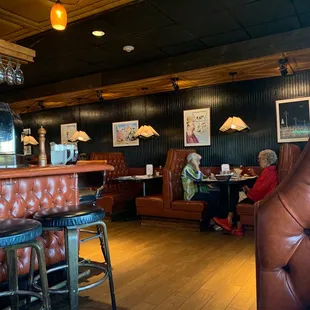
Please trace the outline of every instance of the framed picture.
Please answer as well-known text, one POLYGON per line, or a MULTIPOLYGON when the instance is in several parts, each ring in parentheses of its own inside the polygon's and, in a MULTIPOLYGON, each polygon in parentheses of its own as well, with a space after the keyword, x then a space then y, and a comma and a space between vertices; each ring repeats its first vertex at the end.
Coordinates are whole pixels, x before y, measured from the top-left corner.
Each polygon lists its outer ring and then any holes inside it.
POLYGON ((277 132, 278 143, 295 142, 299 142, 308 141, 310 134, 310 97, 303 97, 305 98, 300 98, 284 100, 280 100, 276 101, 277 132))
POLYGON ((132 120, 134 121, 118 122, 112 123, 113 145, 113 147, 137 146, 139 145, 139 139, 134 139, 134 135, 139 128, 139 124, 138 120, 132 120))
POLYGON ((184 146, 207 146, 211 145, 210 130, 210 107, 207 108, 190 110, 186 110, 183 112, 184 130, 184 146))
MULTIPOLYGON (((32 150, 31 145, 24 145, 24 155, 30 155, 32 154, 32 150)), ((31 128, 24 128, 23 131, 22 135, 25 136, 31 135, 31 128)))
POLYGON ((61 143, 67 143, 72 136, 77 130, 77 123, 69 123, 67 124, 61 124, 61 143))

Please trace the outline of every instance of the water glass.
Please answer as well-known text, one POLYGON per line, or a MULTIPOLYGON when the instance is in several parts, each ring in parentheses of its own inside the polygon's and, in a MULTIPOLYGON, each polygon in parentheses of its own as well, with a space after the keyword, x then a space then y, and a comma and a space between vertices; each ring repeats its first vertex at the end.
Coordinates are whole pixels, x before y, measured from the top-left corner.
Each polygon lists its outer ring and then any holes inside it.
POLYGON ((9 61, 7 65, 7 68, 5 70, 5 79, 8 85, 12 86, 13 84, 14 86, 15 80, 15 74, 11 61, 9 61))
POLYGON ((20 65, 21 64, 17 63, 15 71, 15 84, 18 85, 22 85, 24 82, 24 76, 23 72, 20 67, 20 65))
POLYGON ((0 56, 0 84, 5 82, 5 68, 1 58, 0 56))

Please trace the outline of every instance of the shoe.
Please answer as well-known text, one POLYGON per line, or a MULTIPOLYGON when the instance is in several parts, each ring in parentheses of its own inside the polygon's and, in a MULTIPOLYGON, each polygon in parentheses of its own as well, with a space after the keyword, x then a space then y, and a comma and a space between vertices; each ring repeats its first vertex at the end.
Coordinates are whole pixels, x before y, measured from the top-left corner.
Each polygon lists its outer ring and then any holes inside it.
POLYGON ((244 236, 244 230, 241 228, 237 228, 239 229, 233 229, 231 232, 232 235, 235 236, 244 236))
POLYGON ((232 230, 232 226, 231 223, 229 223, 227 219, 222 219, 214 217, 213 220, 220 226, 227 231, 231 231, 232 230))

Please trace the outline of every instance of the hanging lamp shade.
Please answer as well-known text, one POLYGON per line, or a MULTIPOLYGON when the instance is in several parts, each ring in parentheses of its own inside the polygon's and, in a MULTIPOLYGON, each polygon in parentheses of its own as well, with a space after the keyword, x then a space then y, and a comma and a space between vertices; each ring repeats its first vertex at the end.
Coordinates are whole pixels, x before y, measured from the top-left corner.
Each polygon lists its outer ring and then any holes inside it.
POLYGON ((222 132, 226 132, 230 133, 233 132, 246 130, 250 130, 250 129, 246 123, 239 117, 236 117, 232 116, 234 117, 229 117, 221 127, 219 130, 222 132))
POLYGON ((92 139, 87 135, 87 133, 83 131, 76 131, 69 140, 72 142, 80 141, 82 142, 86 142, 88 141, 92 139))
POLYGON ((37 140, 32 136, 30 135, 26 135, 28 136, 24 136, 22 140, 25 146, 26 145, 30 144, 33 145, 37 145, 39 144, 37 140))
POLYGON ((61 31, 65 30, 67 23, 67 13, 65 8, 61 3, 60 1, 57 1, 53 6, 51 9, 50 14, 50 19, 52 27, 56 30, 61 31))
POLYGON ((152 128, 154 127, 147 125, 142 125, 135 134, 134 136, 136 139, 139 138, 143 138, 145 139, 153 137, 158 137, 159 135, 155 129, 152 128))

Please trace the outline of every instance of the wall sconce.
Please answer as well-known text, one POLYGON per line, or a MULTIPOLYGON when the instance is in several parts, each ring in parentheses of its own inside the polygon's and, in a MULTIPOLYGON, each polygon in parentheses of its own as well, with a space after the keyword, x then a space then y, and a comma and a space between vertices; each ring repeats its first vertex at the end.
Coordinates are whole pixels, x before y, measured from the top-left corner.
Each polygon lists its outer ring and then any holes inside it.
POLYGON ((86 142, 92 139, 87 135, 87 133, 83 131, 76 131, 71 137, 69 140, 69 141, 74 142, 80 141, 82 142, 86 142))
POLYGON ((246 123, 239 117, 236 117, 232 116, 234 117, 229 117, 221 127, 219 130, 222 132, 232 133, 233 132, 246 130, 250 130, 250 129, 246 123))

